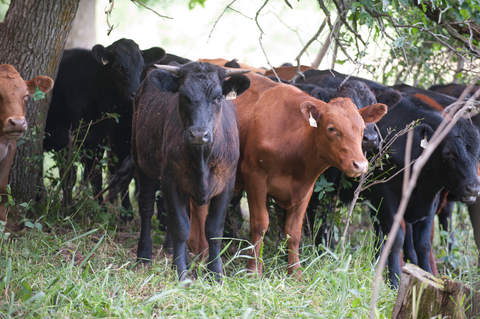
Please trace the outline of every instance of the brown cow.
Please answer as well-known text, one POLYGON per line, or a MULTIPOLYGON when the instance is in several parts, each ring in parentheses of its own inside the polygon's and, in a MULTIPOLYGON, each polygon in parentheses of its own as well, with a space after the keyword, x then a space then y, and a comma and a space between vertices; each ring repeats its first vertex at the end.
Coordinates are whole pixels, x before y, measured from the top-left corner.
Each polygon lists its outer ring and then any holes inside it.
POLYGON ((22 137, 27 128, 27 122, 25 118, 25 106, 29 96, 31 96, 38 90, 47 93, 53 86, 53 80, 45 76, 38 76, 29 81, 24 81, 12 65, 0 65, 0 192, 1 196, 0 211, 0 221, 7 221, 5 205, 7 198, 6 193, 6 189, 8 182, 8 175, 15 153, 18 139, 22 137))
MULTIPOLYGON (((232 61, 229 61, 225 59, 220 58, 218 59, 200 59, 197 61, 201 62, 205 62, 224 67, 232 67, 232 65, 228 65, 228 63, 232 63, 232 61)), ((236 68, 247 69, 248 69, 255 73, 265 74, 266 70, 266 69, 259 68, 253 67, 249 65, 244 63, 238 62, 236 60, 232 60, 239 64, 238 65, 240 66, 236 68)))
MULTIPOLYGON (((330 166, 334 166, 345 172, 349 176, 358 176, 367 171, 368 163, 362 152, 362 136, 365 124, 378 121, 388 110, 385 104, 374 104, 360 110, 347 98, 338 98, 326 103, 311 97, 291 85, 274 82, 264 76, 248 73, 252 86, 241 96, 234 100, 237 109, 240 131, 240 158, 237 171, 236 189, 246 189, 250 213, 250 228, 255 249, 251 252, 254 257, 258 256, 262 238, 269 224, 266 202, 267 195, 271 196, 280 207, 287 210, 285 232, 289 237, 287 244, 289 249, 288 266, 288 273, 300 275, 298 251, 304 214, 316 180, 321 173, 330 166), (318 127, 313 127, 308 124, 314 122, 318 127)), ((262 263, 253 258, 247 262, 248 270, 262 272, 262 263)), ((202 252, 202 240, 191 235, 189 243, 198 249, 195 253, 202 252)), ((199 222, 192 220, 192 224, 199 222)))
MULTIPOLYGON (((295 66, 286 66, 282 67, 278 67, 271 70, 267 70, 265 73, 266 76, 275 76, 275 74, 276 73, 278 77, 284 80, 290 81, 295 75, 297 71, 297 67, 295 66), (275 73, 272 71, 274 70, 276 72, 275 73)), ((313 67, 309 66, 301 65, 300 68, 300 72, 304 72, 310 69, 314 69, 313 67)))

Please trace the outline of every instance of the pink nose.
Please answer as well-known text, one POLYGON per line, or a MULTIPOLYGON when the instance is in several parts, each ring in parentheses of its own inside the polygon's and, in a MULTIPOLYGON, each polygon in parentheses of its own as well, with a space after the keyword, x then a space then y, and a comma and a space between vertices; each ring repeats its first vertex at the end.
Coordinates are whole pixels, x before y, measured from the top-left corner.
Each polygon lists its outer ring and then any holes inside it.
POLYGON ((27 122, 25 118, 26 117, 17 116, 15 117, 11 117, 7 119, 4 128, 4 132, 7 136, 16 137, 21 137, 23 134, 27 129, 27 122))
POLYGON ((20 131, 25 132, 27 128, 27 123, 25 118, 23 117, 12 117, 8 119, 8 126, 10 126, 13 132, 14 131, 20 131))
POLYGON ((353 173, 357 176, 367 172, 368 166, 368 161, 364 160, 365 161, 357 161, 353 160, 352 165, 354 169, 352 173, 353 173))

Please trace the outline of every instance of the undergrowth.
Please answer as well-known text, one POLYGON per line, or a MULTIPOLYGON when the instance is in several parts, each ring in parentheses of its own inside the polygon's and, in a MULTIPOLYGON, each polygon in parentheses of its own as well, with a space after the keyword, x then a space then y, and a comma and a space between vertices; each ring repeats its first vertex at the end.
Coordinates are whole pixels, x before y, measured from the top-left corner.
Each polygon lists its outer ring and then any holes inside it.
MULTIPOLYGON (((111 318, 151 318, 167 316, 183 317, 256 318, 314 317, 321 318, 364 318, 368 316, 374 270, 374 255, 370 244, 372 235, 369 231, 359 238, 360 246, 353 248, 349 245, 342 251, 325 251, 320 255, 311 247, 303 247, 302 259, 303 277, 301 281, 286 275, 286 245, 265 248, 264 265, 265 272, 262 277, 248 274, 245 270, 248 243, 241 240, 232 240, 223 257, 225 275, 222 285, 211 281, 204 263, 194 259, 189 279, 180 283, 170 266, 171 260, 163 254, 161 246, 155 244, 153 264, 148 268, 134 267, 136 239, 136 233, 110 230, 108 223, 77 229, 73 222, 69 228, 26 228, 7 239, 0 239, 0 274, 3 278, 0 290, 0 316, 7 318, 80 318, 88 317, 111 318)), ((379 304, 380 318, 389 318, 396 293, 384 285, 379 304)))

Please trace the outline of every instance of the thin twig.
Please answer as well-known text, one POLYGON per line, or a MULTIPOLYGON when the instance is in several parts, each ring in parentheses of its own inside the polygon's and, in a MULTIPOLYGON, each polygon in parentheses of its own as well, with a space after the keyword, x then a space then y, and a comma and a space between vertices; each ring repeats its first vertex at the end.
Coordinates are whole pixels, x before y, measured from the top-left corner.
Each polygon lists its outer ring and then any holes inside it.
POLYGON ((263 30, 260 25, 258 21, 258 16, 259 18, 260 13, 267 4, 269 1, 270 0, 266 0, 256 13, 255 17, 255 21, 257 26, 260 31, 259 42, 260 46, 268 64, 275 75, 279 82, 281 82, 281 80, 277 74, 274 68, 270 62, 263 46, 262 39, 262 38, 264 34, 263 30))
POLYGON ((226 6, 220 15, 217 19, 214 24, 207 40, 207 44, 208 43, 215 28, 217 24, 221 18, 225 13, 229 8, 230 10, 231 5, 237 1, 238 0, 234 0, 226 6))
POLYGON ((106 9, 105 10, 106 18, 106 22, 108 27, 107 32, 108 37, 112 31, 115 27, 116 28, 115 26, 111 25, 109 19, 113 10, 114 6, 114 0, 109 0, 110 6, 110 8, 106 9))
POLYGON ((171 17, 165 16, 158 13, 158 12, 147 6, 145 4, 138 0, 129 0, 132 1, 134 3, 136 3, 142 6, 148 10, 153 12, 154 13, 158 16, 162 18, 170 19, 174 19, 171 17))
POLYGON ((307 43, 300 52, 295 59, 297 63, 296 73, 294 77, 291 80, 292 83, 295 83, 295 81, 298 77, 300 74, 300 65, 301 67, 300 60, 301 56, 303 55, 308 48, 319 36, 325 27, 329 17, 325 17, 324 21, 323 22, 320 27, 315 34, 307 43))

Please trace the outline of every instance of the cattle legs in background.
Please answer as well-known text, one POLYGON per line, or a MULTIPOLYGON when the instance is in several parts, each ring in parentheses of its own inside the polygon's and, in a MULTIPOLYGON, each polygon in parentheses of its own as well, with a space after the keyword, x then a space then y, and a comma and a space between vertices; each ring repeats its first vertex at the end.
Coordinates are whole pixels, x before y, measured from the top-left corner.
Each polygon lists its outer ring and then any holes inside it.
MULTIPOLYGON (((477 196, 477 200, 475 203, 468 205, 468 210, 474 232, 474 237, 477 248, 477 249, 480 253, 480 200, 477 196)), ((480 266, 480 254, 479 252, 477 265, 480 266)))

